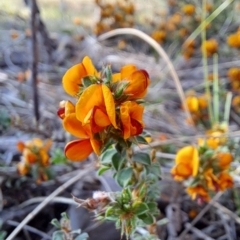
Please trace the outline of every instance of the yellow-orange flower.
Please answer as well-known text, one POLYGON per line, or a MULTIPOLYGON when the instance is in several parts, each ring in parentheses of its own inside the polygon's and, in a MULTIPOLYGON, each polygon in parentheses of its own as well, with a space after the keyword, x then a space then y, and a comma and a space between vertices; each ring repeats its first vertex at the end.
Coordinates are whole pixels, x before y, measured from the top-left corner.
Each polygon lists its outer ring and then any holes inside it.
POLYGON ((166 32, 162 30, 157 30, 153 32, 152 31, 151 37, 159 43, 163 43, 166 37, 166 32))
POLYGON ((75 107, 70 101, 66 101, 66 102, 60 104, 62 105, 59 111, 59 116, 63 119, 62 123, 65 130, 70 133, 74 136, 80 139, 69 142, 65 147, 65 154, 67 158, 73 161, 81 161, 86 159, 93 151, 98 155, 100 154, 101 143, 93 137, 89 123, 84 125, 78 120, 76 116, 75 107))
POLYGON ((113 82, 124 81, 128 84, 124 92, 127 96, 128 94, 128 99, 133 99, 142 98, 146 95, 148 86, 149 86, 150 82, 149 76, 147 72, 144 70, 139 70, 133 65, 127 65, 123 67, 122 66, 120 73, 117 73, 112 75, 113 79, 113 82))
POLYGON ((194 201, 197 198, 199 198, 204 201, 208 202, 210 199, 210 197, 207 191, 203 186, 199 185, 198 186, 190 187, 188 187, 186 191, 187 191, 187 192, 191 197, 194 201))
POLYGON ((76 117, 83 125, 90 124, 91 130, 94 134, 95 133, 99 132, 111 124, 114 128, 118 128, 116 121, 115 102, 111 91, 106 85, 102 84, 93 84, 86 88, 81 95, 76 105, 76 117))
POLYGON ((205 50, 208 57, 210 57, 211 56, 218 51, 218 42, 214 39, 210 39, 205 41, 202 43, 202 49, 204 52, 205 50))
POLYGON ((219 190, 223 191, 228 188, 231 188, 233 185, 233 178, 226 172, 222 172, 218 177, 219 186, 219 190))
POLYGON ((240 31, 236 31, 238 32, 232 34, 228 36, 227 40, 227 44, 231 47, 236 48, 240 48, 240 31))
POLYGON ((171 172, 175 180, 180 180, 180 181, 188 178, 192 176, 194 177, 195 176, 198 174, 199 164, 199 156, 197 148, 196 148, 192 146, 186 146, 178 151, 175 160, 175 165, 172 169, 171 172))
POLYGON ((87 76, 98 76, 99 74, 96 69, 92 63, 91 59, 87 56, 83 59, 82 63, 75 65, 68 70, 63 77, 62 82, 64 90, 70 95, 73 96, 77 96, 78 92, 79 93, 81 85, 82 85, 82 79, 87 76))
POLYGON ((144 107, 140 105, 135 102, 129 101, 125 101, 127 102, 122 103, 120 107, 120 118, 122 126, 123 136, 124 139, 128 139, 129 138, 132 136, 138 135, 142 133, 144 125, 143 124, 142 117, 144 109, 144 107))
POLYGON ((238 95, 239 96, 235 96, 232 101, 232 105, 234 109, 238 112, 240 112, 240 96, 238 95))
POLYGON ((231 80, 229 81, 240 81, 240 68, 234 67, 229 69, 227 74, 229 79, 231 80))
POLYGON ((231 153, 229 152, 219 152, 217 155, 218 164, 221 169, 227 169, 229 168, 232 161, 233 161, 233 157, 231 153))
POLYGON ((186 103, 188 107, 189 111, 193 113, 198 112, 199 108, 199 102, 197 97, 195 96, 188 96, 186 99, 186 103))
POLYGON ((217 190, 218 178, 217 179, 216 175, 213 174, 213 169, 211 168, 209 169, 207 169, 204 173, 204 178, 206 181, 206 183, 208 190, 212 190, 213 191, 217 190))
POLYGON ((182 11, 185 15, 189 15, 190 16, 194 14, 195 12, 195 6, 191 4, 187 4, 182 7, 182 11))

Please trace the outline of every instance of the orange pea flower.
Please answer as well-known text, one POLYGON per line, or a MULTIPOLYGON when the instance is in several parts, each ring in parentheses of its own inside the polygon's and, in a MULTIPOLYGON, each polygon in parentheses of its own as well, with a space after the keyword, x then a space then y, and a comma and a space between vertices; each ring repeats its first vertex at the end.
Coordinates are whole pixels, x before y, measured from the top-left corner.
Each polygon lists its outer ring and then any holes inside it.
POLYGON ((221 152, 217 154, 217 156, 218 164, 221 169, 227 169, 229 168, 232 161, 233 161, 233 157, 231 153, 229 152, 221 152))
POLYGON ((113 82, 124 81, 128 84, 124 92, 124 93, 128 95, 128 99, 133 99, 142 98, 146 95, 147 91, 147 87, 149 86, 150 82, 149 76, 147 72, 144 70, 139 70, 133 65, 127 65, 122 68, 121 69, 120 73, 117 73, 112 75, 113 79, 113 82))
POLYGON ((79 121, 76 116, 75 107, 70 101, 66 101, 61 103, 61 107, 59 111, 58 110, 59 116, 63 119, 62 123, 65 130, 70 133, 74 136, 80 139, 69 142, 65 147, 65 154, 67 158, 73 161, 82 161, 86 159, 93 151, 99 156, 100 152, 101 145, 99 141, 93 138, 89 123, 84 125, 79 121))
POLYGON ((80 86, 82 85, 82 79, 87 76, 94 76, 98 77, 99 75, 91 60, 87 55, 83 60, 82 63, 75 65, 68 70, 63 77, 62 82, 64 90, 70 95, 75 97, 76 96, 77 96, 80 90, 80 86))
POLYGON ((197 148, 196 148, 192 146, 186 146, 178 151, 175 160, 175 165, 172 169, 171 172, 175 180, 177 180, 181 181, 190 177, 193 176, 193 177, 197 175, 198 174, 199 164, 199 156, 197 148))
POLYGON ((144 125, 142 120, 143 110, 144 112, 144 107, 140 105, 135 102, 129 101, 125 101, 127 102, 122 103, 120 107, 120 118, 122 125, 123 134, 123 138, 126 139, 130 138, 132 136, 138 135, 142 133, 144 125))
POLYGON ((233 185, 233 179, 227 172, 223 172, 218 176, 219 184, 219 188, 222 192, 223 191, 228 188, 231 188, 233 185))
POLYGON ((108 126, 112 124, 114 128, 118 128, 116 121, 115 102, 112 93, 109 88, 105 85, 101 84, 93 84, 85 89, 78 101, 76 105, 76 117, 83 125, 90 124, 92 133, 95 133, 99 132, 108 126))
POLYGON ((210 199, 210 197, 207 191, 203 186, 199 185, 192 187, 191 186, 187 188, 186 192, 190 195, 193 200, 195 200, 197 198, 201 199, 200 200, 208 202, 210 199))

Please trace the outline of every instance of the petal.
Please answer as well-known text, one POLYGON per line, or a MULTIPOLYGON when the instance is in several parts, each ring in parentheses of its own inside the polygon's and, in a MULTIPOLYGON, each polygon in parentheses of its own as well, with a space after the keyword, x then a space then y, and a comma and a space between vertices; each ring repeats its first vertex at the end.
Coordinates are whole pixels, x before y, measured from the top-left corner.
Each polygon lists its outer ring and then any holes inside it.
POLYGON ((25 144, 21 141, 20 140, 17 144, 17 148, 19 152, 23 152, 24 148, 25 148, 25 144))
POLYGON ((115 128, 119 128, 118 127, 116 123, 116 119, 115 104, 114 99, 112 93, 109 88, 105 85, 102 85, 102 92, 106 109, 106 111, 110 121, 115 128))
POLYGON ((131 136, 135 136, 141 134, 143 130, 143 125, 141 123, 134 119, 131 119, 131 123, 130 132, 131 136))
POLYGON ((129 81, 129 85, 127 87, 125 91, 126 94, 128 94, 134 98, 142 98, 146 95, 148 86, 150 82, 148 74, 145 70, 136 70, 138 71, 134 71, 127 79, 129 81))
POLYGON ((82 65, 83 64, 85 69, 87 73, 87 75, 96 76, 98 75, 98 73, 92 62, 92 60, 87 56, 86 55, 82 61, 82 65))
POLYGON ((93 149, 89 139, 86 139, 82 140, 75 140, 68 143, 65 147, 65 154, 67 158, 73 161, 82 161, 84 160, 92 153, 93 149))
POLYGON ((70 114, 64 118, 63 123, 62 121, 63 127, 64 129, 71 134, 76 137, 83 138, 88 138, 89 136, 87 132, 85 127, 82 124, 76 117, 76 114, 74 113, 72 113, 70 114))
POLYGON ((91 140, 90 138, 91 145, 93 149, 94 152, 98 155, 100 155, 101 151, 100 153, 101 145, 102 144, 98 141, 92 138, 91 140))
POLYGON ((134 65, 128 64, 130 65, 127 65, 123 67, 122 66, 120 73, 121 71, 121 80, 126 80, 133 72, 137 70, 137 67, 134 65))
POLYGON ((95 106, 100 106, 98 107, 104 106, 104 102, 101 85, 96 84, 92 84, 92 85, 85 89, 81 96, 80 97, 76 105, 76 115, 78 120, 84 123, 84 120, 86 123, 86 117, 89 113, 95 106))
POLYGON ((130 137, 130 125, 131 123, 130 119, 129 110, 128 106, 126 106, 122 105, 121 107, 120 105, 120 117, 123 128, 123 135, 124 139, 126 139, 130 137))
POLYGON ((116 74, 112 74, 112 81, 114 82, 121 81, 121 73, 114 73, 116 74))
POLYGON ((138 104, 134 102, 131 102, 131 118, 132 118, 143 124, 142 118, 143 116, 144 108, 143 106, 138 104))
POLYGON ((79 91, 79 87, 82 83, 82 78, 86 76, 87 74, 86 70, 83 64, 81 63, 76 65, 75 65, 68 70, 63 77, 62 82, 64 90, 70 95, 72 96, 76 96, 77 95, 79 91))
POLYGON ((107 115, 99 108, 95 108, 94 115, 94 121, 97 125, 101 127, 105 127, 111 124, 109 119, 107 115))
POLYGON ((180 176, 186 178, 191 176, 192 174, 192 169, 187 165, 181 163, 177 165, 175 169, 175 175, 180 176))

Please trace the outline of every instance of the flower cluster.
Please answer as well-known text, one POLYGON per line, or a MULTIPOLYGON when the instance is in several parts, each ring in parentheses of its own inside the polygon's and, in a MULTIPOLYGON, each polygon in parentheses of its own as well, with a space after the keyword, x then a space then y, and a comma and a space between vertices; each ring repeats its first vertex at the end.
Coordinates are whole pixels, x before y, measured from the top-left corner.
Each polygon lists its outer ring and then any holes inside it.
POLYGON ((148 86, 150 82, 148 74, 145 70, 138 69, 133 65, 127 65, 123 67, 119 73, 112 74, 110 66, 106 66, 101 73, 97 71, 90 58, 86 56, 80 63, 70 68, 65 74, 62 81, 64 90, 70 95, 77 98, 77 102, 75 104, 70 101, 61 101, 58 114, 61 119, 64 129, 78 139, 68 143, 65 148, 65 154, 70 160, 77 161, 81 161, 87 158, 90 153, 94 152, 99 156, 101 151, 106 144, 112 144, 113 140, 129 146, 133 137, 142 133, 144 125, 142 118, 144 107, 137 102, 146 95, 148 86))
POLYGON ((18 150, 22 153, 22 157, 21 162, 18 163, 17 168, 19 173, 23 176, 28 174, 32 174, 35 179, 40 183, 41 182, 49 179, 47 172, 47 167, 48 167, 50 163, 49 162, 50 157, 48 152, 52 144, 52 140, 48 140, 45 142, 38 138, 35 138, 30 141, 25 142, 25 143, 20 141, 17 145, 18 150))
POLYGON ((194 91, 192 91, 188 93, 186 99, 186 105, 188 106, 188 110, 190 111, 194 124, 202 123, 205 124, 208 120, 208 111, 207 113, 208 100, 206 95, 202 95, 198 96, 194 91))
POLYGON ((129 27, 133 27, 134 23, 134 16, 135 8, 134 4, 130 1, 118 2, 114 4, 112 3, 104 3, 100 0, 95 0, 96 3, 100 9, 100 18, 98 22, 96 23, 94 31, 98 35, 113 29, 120 28, 129 27))
POLYGON ((227 148, 226 138, 222 136, 224 132, 224 128, 219 127, 219 128, 207 133, 206 139, 199 139, 198 146, 187 146, 183 148, 178 151, 175 160, 175 165, 171 171, 174 179, 178 181, 184 181, 187 185, 187 192, 193 199, 197 199, 201 201, 209 201, 212 193, 225 190, 233 186, 233 179, 229 173, 230 165, 233 160, 233 156, 228 147, 227 148))

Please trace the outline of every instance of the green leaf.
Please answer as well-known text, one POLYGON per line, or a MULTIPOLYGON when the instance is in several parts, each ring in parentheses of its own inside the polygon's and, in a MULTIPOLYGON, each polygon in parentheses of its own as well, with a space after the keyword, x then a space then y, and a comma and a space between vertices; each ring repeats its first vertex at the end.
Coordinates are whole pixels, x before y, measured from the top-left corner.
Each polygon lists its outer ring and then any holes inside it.
POLYGON ((85 240, 89 238, 89 235, 86 233, 82 233, 82 234, 76 237, 75 240, 85 240))
POLYGON ((138 215, 138 218, 142 220, 145 224, 149 225, 154 223, 154 218, 151 214, 145 213, 141 215, 138 215))
POLYGON ((149 211, 148 205, 142 202, 137 202, 133 204, 132 208, 133 212, 137 215, 141 215, 149 211))
POLYGON ((133 161, 146 165, 151 165, 151 160, 149 154, 141 152, 134 154, 132 158, 133 161))
POLYGON ((57 229, 61 229, 61 225, 59 221, 55 218, 56 219, 52 219, 51 224, 57 228, 57 229))
POLYGON ((65 240, 65 236, 63 232, 61 231, 56 231, 53 233, 52 240, 65 240))
POLYGON ((106 77, 106 81, 103 82, 106 84, 113 82, 112 81, 112 72, 110 64, 109 66, 108 64, 104 70, 105 70, 106 77))
POLYGON ((83 78, 82 81, 84 87, 88 87, 93 84, 93 83, 90 77, 88 76, 87 76, 83 78))
POLYGON ((100 176, 105 172, 111 168, 107 166, 102 166, 98 169, 97 174, 100 176))
POLYGON ((155 202, 150 202, 148 203, 147 204, 147 205, 149 209, 149 211, 154 213, 157 209, 157 203, 155 202))
POLYGON ((151 173, 158 177, 161 177, 161 171, 160 164, 157 162, 154 163, 153 162, 151 166, 147 166, 147 172, 148 174, 151 173))
POLYGON ((114 207, 108 207, 105 213, 105 219, 113 221, 117 221, 119 217, 117 213, 116 215, 116 209, 115 211, 114 207))
POLYGON ((115 148, 110 148, 112 149, 108 149, 101 154, 100 159, 102 164, 110 164, 112 163, 112 159, 113 155, 117 152, 115 148))
POLYGON ((120 168, 121 170, 122 165, 124 161, 124 159, 121 155, 120 153, 116 152, 112 157, 112 164, 115 170, 118 171, 120 168))
POLYGON ((126 168, 125 168, 118 172, 116 176, 116 179, 118 183, 121 187, 126 187, 130 181, 132 177, 133 171, 134 170, 130 167, 126 168))
POLYGON ((66 212, 62 212, 64 213, 61 213, 61 217, 65 220, 69 220, 69 218, 66 212))
POLYGON ((7 234, 7 232, 5 231, 0 231, 0 240, 4 240, 7 234))

